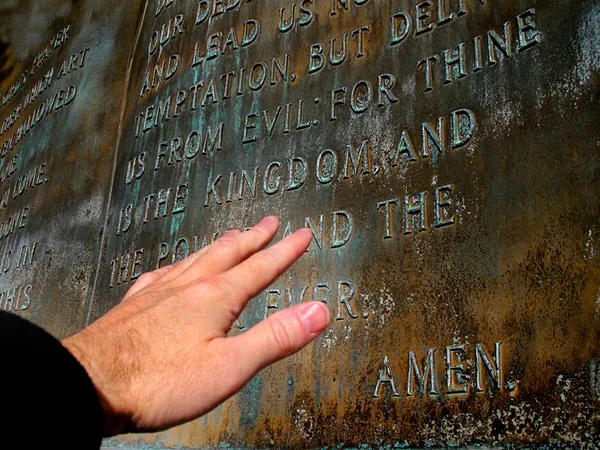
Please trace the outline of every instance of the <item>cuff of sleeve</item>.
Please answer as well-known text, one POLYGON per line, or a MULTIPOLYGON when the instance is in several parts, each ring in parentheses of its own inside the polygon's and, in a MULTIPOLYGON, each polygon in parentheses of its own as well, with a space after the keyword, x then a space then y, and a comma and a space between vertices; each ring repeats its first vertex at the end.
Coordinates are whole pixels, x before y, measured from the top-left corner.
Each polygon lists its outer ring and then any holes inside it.
POLYGON ((58 340, 37 326, 17 316, 0 311, 0 387, 2 398, 0 409, 0 429, 4 430, 2 441, 7 448, 44 448, 53 442, 63 448, 99 449, 103 435, 104 415, 94 385, 83 367, 58 340))

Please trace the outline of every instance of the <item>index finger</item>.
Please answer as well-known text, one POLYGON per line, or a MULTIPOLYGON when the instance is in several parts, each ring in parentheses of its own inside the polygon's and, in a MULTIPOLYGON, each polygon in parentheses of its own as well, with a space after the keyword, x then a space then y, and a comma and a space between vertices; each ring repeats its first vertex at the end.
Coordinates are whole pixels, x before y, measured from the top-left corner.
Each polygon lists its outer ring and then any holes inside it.
POLYGON ((226 293, 224 301, 229 303, 229 306, 235 317, 239 316, 249 300, 255 296, 272 283, 298 259, 303 255, 312 240, 313 235, 311 230, 307 228, 302 228, 271 247, 255 254, 231 269, 214 277, 213 282, 226 293))

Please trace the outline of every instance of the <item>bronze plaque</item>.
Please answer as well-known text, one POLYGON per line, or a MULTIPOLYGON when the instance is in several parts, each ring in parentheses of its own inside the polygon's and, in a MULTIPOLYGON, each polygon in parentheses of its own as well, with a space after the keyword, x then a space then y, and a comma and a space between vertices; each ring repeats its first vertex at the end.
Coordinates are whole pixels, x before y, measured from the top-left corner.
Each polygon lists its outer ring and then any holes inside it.
POLYGON ((117 140, 131 49, 141 8, 141 1, 124 3, 114 0, 105 1, 102 9, 93 1, 17 1, 1 0, 0 8, 0 308, 14 312, 38 323, 59 337, 65 337, 81 328, 87 320, 98 265, 117 140))
MULTIPOLYGON (((3 304, 62 335, 107 312, 142 273, 182 259, 230 229, 248 227, 266 215, 277 214, 283 223, 276 240, 301 227, 311 227, 315 237, 310 249, 290 271, 252 302, 231 332, 240 334, 279 309, 307 300, 321 300, 331 308, 333 321, 323 335, 303 352, 262 372, 238 395, 198 421, 155 435, 117 437, 104 442, 106 447, 147 448, 304 448, 541 445, 594 447, 599 437, 600 399, 600 152, 600 3, 590 0, 525 0, 505 3, 487 0, 147 0, 96 8, 93 2, 51 2, 72 12, 47 24, 51 40, 69 24, 69 40, 40 61, 44 48, 2 76, 2 110, 3 185, 10 194, 0 214, 4 232, 0 244, 9 266, 1 274, 3 304), (43 117, 18 143, 6 145, 32 113, 57 92, 64 106, 43 117), (27 106, 27 95, 53 67, 55 78, 33 106, 27 106), (85 55, 85 66, 57 78, 63 60, 75 68, 85 55)), ((36 8, 8 13, 10 25, 31 24, 17 38, 27 42, 36 8)), ((5 49, 5 60, 14 61, 14 51, 5 49)))

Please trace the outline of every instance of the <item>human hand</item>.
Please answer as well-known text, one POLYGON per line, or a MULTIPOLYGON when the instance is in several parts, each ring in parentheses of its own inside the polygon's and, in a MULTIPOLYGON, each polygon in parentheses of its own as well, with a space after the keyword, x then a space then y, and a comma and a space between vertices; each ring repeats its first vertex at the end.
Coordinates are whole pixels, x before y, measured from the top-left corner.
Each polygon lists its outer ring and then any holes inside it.
POLYGON ((280 226, 276 217, 268 217, 247 232, 231 231, 206 248, 175 264, 142 275, 126 294, 122 302, 86 329, 62 342, 87 371, 95 386, 105 414, 105 436, 127 432, 157 431, 189 421, 206 413, 237 392, 262 368, 298 351, 319 335, 329 324, 329 310, 320 302, 305 303, 280 311, 241 335, 233 337, 226 336, 248 301, 268 286, 305 252, 312 238, 310 229, 302 229, 264 251, 280 226))

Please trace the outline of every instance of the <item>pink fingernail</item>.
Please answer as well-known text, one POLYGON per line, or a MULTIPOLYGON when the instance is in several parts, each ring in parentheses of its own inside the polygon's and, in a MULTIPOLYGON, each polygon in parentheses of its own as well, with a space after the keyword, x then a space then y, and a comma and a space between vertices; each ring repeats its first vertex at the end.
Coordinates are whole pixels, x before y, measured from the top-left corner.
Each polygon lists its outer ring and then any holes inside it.
POLYGON ((312 335, 321 333, 329 324, 330 316, 329 309, 323 304, 319 302, 311 302, 299 308, 296 313, 299 320, 305 330, 312 335))

